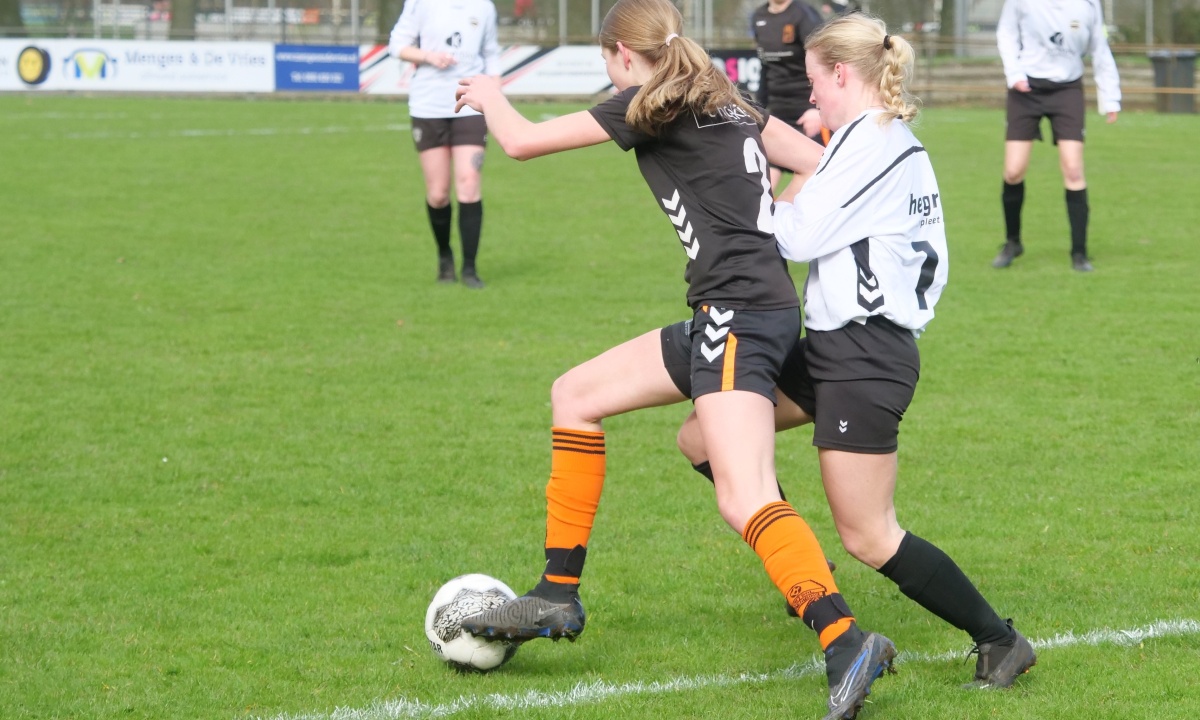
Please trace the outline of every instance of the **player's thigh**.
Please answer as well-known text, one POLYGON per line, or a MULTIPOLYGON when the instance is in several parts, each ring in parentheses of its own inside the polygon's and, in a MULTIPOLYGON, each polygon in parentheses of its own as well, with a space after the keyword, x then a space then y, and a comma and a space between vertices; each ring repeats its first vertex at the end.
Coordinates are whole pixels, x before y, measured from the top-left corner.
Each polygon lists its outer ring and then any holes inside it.
POLYGON ((483 146, 475 145, 458 145, 451 148, 454 168, 455 190, 459 202, 478 202, 482 196, 481 187, 485 150, 483 146))
POLYGON ((1032 152, 1032 141, 1010 141, 1005 142, 1004 173, 1004 181, 1010 184, 1015 184, 1023 181, 1028 168, 1032 152))
POLYGON ((836 527, 846 549, 858 559, 877 569, 895 554, 903 535, 896 518, 894 499, 897 474, 897 454, 862 454, 822 448, 819 452, 822 481, 836 527))
POLYGON ((450 148, 446 145, 421 151, 419 155, 419 160, 426 186, 427 200, 435 207, 444 207, 449 201, 452 168, 450 148))
POLYGON ((779 500, 774 461, 774 409, 770 400, 759 393, 737 390, 704 394, 694 400, 701 432, 714 478, 721 515, 733 529, 741 531, 752 516, 766 504, 779 500))
POLYGON ((1068 140, 1061 140, 1058 144, 1060 167, 1066 188, 1070 190, 1080 190, 1086 187, 1084 168, 1084 142, 1068 140))
POLYGON ((556 380, 552 389, 552 411, 556 426, 573 421, 597 422, 605 418, 642 408, 673 404, 686 399, 676 386, 663 363, 660 337, 661 331, 657 329, 620 344, 573 368, 556 380))

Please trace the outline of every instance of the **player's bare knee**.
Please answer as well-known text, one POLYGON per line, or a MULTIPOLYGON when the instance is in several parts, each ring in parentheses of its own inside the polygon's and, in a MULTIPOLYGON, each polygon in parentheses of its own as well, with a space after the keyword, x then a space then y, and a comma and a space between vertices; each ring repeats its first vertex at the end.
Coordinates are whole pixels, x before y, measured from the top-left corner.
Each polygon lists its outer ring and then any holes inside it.
POLYGON ((588 394, 581 383, 577 382, 572 372, 568 371, 553 382, 551 389, 551 401, 553 421, 557 426, 575 426, 581 423, 586 424, 599 422, 603 417, 595 417, 596 413, 593 407, 588 394))
POLYGON ((842 531, 841 538, 843 548, 855 559, 873 568, 877 569, 887 562, 895 552, 895 548, 889 548, 885 538, 867 533, 862 533, 850 531, 842 531))
POLYGON ((678 448, 691 464, 696 465, 707 460, 698 426, 695 422, 687 421, 679 430, 676 440, 678 448))

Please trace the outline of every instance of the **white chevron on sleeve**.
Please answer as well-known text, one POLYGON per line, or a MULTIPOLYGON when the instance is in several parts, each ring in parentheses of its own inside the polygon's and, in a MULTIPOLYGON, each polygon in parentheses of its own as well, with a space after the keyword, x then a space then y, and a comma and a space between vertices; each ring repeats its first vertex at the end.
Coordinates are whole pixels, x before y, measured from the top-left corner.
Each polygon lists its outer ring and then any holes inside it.
POLYGON ((680 239, 685 245, 690 243, 692 241, 693 225, 689 222, 683 230, 676 231, 680 239))
POLYGON ((668 214, 669 219, 671 220, 676 227, 683 227, 683 225, 687 215, 686 206, 680 208, 678 215, 672 215, 668 214))
POLYGON ((680 198, 678 189, 675 189, 674 193, 671 199, 661 199, 662 203, 667 210, 674 211, 679 206, 680 198))
POLYGON ((722 325, 729 321, 733 317, 734 313, 733 309, 723 313, 714 307, 709 310, 709 313, 717 325, 722 325))
POLYGON ((697 257, 700 248, 700 244, 697 238, 691 245, 685 247, 685 251, 689 258, 693 260, 697 257))
POLYGON ((709 363, 713 362, 714 360, 722 355, 725 348, 725 343, 721 343, 714 348, 710 348, 706 343, 702 343, 701 348, 701 352, 709 363))
POLYGON ((705 325, 705 332, 709 339, 713 341, 721 340, 723 338, 728 334, 730 329, 729 327, 717 328, 710 325, 705 325))

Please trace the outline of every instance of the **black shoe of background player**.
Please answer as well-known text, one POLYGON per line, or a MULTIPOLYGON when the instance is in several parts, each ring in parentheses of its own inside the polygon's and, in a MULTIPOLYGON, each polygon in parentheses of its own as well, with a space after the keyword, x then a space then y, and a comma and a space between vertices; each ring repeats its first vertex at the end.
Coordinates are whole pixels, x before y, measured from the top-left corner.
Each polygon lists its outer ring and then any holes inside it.
POLYGON ((963 685, 968 689, 1003 689, 1011 687, 1017 678, 1036 664, 1036 655, 1030 643, 1019 631, 1011 627, 1012 622, 1010 618, 1007 622, 1011 630, 1010 638, 999 642, 978 644, 970 653, 978 655, 974 682, 963 685))
POLYGON ((1020 241, 1008 240, 994 259, 992 263, 993 267, 998 269, 1007 268, 1012 264, 1013 260, 1023 254, 1023 246, 1020 241))
POLYGON ((1075 271, 1082 272, 1090 272, 1094 270, 1094 268, 1087 257, 1085 253, 1074 253, 1072 256, 1072 266, 1075 271))
POLYGON ((484 283, 478 276, 474 268, 463 268, 461 275, 462 284, 471 289, 481 289, 485 287, 484 283))
POLYGON ((457 281, 455 270, 454 261, 452 256, 443 256, 439 258, 439 271, 437 279, 438 283, 453 283, 457 281))

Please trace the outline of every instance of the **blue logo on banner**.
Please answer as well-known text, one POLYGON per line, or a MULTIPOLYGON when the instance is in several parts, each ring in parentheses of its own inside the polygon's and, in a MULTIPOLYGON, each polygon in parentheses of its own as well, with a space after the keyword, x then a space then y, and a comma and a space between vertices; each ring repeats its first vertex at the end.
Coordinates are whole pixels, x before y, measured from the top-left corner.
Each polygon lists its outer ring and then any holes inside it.
POLYGON ((353 46, 275 45, 276 90, 327 91, 338 91, 357 92, 359 88, 359 65, 358 48, 353 46))

